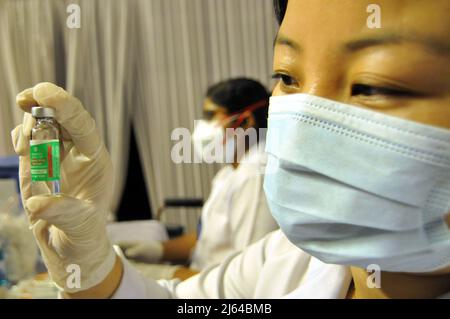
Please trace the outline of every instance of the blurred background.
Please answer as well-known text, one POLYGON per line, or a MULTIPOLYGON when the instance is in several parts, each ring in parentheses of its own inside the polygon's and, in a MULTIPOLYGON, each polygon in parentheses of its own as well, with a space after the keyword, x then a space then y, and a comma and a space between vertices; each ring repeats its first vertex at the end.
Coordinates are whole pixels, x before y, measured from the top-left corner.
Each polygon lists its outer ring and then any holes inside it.
MULTIPOLYGON (((0 155, 3 172, 0 176, 0 204, 8 206, 17 190, 13 176, 8 175, 15 162, 9 132, 22 121, 22 114, 15 105, 15 96, 21 91, 43 81, 54 82, 79 98, 94 118, 112 156, 115 178, 115 195, 111 207, 114 220, 152 219, 167 198, 207 198, 210 189, 211 181, 219 165, 191 164, 174 164, 170 159, 171 149, 175 142, 171 141, 171 133, 175 128, 184 127, 193 130, 194 120, 202 118, 202 106, 207 86, 232 77, 243 76, 258 80, 271 89, 272 46, 276 31, 271 0, 0 0, 0 155), (81 28, 70 29, 66 23, 69 16, 67 9, 70 4, 78 4, 81 9, 81 28)), ((182 223, 187 231, 195 229, 199 214, 183 214, 182 209, 172 214, 165 214, 168 222, 182 223)))

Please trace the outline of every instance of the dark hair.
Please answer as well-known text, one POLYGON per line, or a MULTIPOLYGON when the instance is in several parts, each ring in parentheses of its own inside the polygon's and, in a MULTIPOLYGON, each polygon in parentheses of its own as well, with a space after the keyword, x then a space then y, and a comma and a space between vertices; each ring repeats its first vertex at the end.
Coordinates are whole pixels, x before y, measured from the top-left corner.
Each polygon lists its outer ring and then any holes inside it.
POLYGON ((264 86, 260 82, 246 78, 236 78, 223 81, 208 88, 206 96, 216 105, 226 108, 229 114, 238 112, 251 105, 261 101, 266 101, 266 106, 261 107, 253 111, 253 115, 256 123, 255 128, 267 128, 268 107, 270 95, 264 86))
POLYGON ((287 8, 288 0, 273 0, 275 13, 278 22, 281 26, 281 24, 284 18, 287 8))

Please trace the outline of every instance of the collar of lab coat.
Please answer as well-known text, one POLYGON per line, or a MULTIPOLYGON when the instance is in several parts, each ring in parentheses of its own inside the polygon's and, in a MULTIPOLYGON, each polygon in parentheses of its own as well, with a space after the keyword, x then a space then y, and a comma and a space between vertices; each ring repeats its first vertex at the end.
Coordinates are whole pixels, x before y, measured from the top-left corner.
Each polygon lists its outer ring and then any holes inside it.
POLYGON ((304 277, 300 286, 295 290, 283 298, 290 299, 341 299, 345 298, 351 282, 352 276, 349 267, 345 266, 330 264, 326 264, 314 257, 311 257, 308 269, 304 277))
MULTIPOLYGON (((307 271, 300 287, 284 297, 288 299, 345 299, 348 292, 352 278, 350 267, 340 265, 326 264, 314 257, 312 257, 307 271)), ((450 299, 450 291, 440 296, 436 299, 450 299)))

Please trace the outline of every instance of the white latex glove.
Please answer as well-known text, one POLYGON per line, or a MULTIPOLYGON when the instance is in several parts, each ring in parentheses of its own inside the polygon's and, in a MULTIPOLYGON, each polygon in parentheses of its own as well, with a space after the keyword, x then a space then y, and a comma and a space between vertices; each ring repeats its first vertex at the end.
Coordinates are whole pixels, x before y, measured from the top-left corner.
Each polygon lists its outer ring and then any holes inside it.
POLYGON ((50 83, 41 83, 17 95, 17 104, 25 113, 23 124, 12 130, 12 138, 15 151, 20 157, 20 168, 19 173, 22 198, 36 239, 51 278, 62 291, 75 292, 88 289, 100 283, 110 272, 114 265, 116 256, 106 233, 106 221, 112 193, 112 164, 108 153, 95 127, 95 122, 82 105, 79 100, 71 96, 64 90, 50 83), (55 108, 55 118, 62 128, 63 152, 61 158, 61 196, 37 196, 31 197, 30 178, 29 145, 30 133, 35 121, 29 113, 33 105, 49 106, 55 108), (81 272, 81 287, 68 286, 69 271, 67 267, 74 264, 78 265, 81 272))
POLYGON ((132 241, 130 242, 119 242, 118 245, 122 250, 127 258, 138 261, 148 263, 156 263, 160 262, 163 256, 164 249, 162 243, 158 241, 149 242, 139 241, 132 241))

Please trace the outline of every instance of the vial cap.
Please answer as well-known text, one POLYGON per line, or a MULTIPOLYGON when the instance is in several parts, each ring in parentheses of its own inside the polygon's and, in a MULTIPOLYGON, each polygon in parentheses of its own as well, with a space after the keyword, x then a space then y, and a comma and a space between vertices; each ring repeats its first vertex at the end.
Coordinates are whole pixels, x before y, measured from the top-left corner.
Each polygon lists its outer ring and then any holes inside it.
POLYGON ((53 108, 49 107, 36 106, 32 107, 31 112, 32 116, 36 118, 41 118, 48 117, 52 118, 55 116, 55 112, 53 108))

